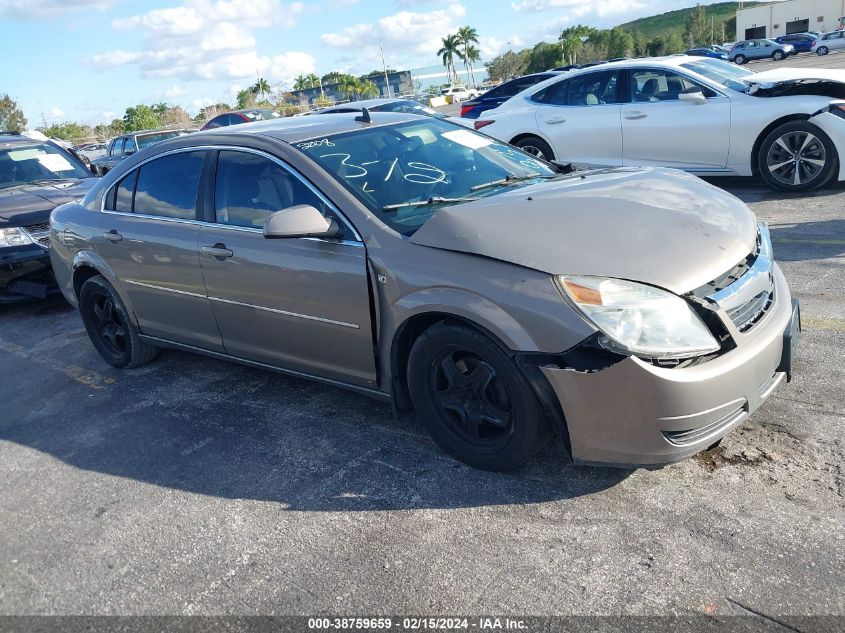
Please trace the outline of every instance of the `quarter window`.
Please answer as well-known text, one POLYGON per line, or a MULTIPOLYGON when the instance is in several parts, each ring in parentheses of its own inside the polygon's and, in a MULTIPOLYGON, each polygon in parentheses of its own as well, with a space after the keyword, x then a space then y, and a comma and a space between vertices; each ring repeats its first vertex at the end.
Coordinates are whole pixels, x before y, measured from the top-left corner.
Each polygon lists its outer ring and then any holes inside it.
POLYGON ((292 173, 268 158, 251 153, 235 151, 221 151, 218 157, 215 188, 215 209, 217 223, 228 225, 260 229, 269 215, 292 206, 306 204, 326 212, 325 206, 319 196, 292 173))
POLYGON ((116 188, 115 201, 113 206, 115 211, 125 212, 128 213, 132 212, 132 205, 135 186, 137 178, 138 170, 133 170, 130 174, 124 177, 116 188))
POLYGON ((139 168, 134 203, 134 213, 185 219, 195 219, 197 211, 197 192, 205 158, 205 151, 195 151, 172 154, 150 161, 139 168))

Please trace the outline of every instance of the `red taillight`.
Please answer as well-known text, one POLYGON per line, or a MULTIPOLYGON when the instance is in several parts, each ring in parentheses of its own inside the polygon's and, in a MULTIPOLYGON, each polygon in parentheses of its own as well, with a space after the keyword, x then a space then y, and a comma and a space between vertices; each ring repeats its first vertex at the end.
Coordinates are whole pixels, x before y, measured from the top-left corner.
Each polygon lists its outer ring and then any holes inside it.
POLYGON ((474 128, 475 130, 479 130, 484 127, 492 124, 496 121, 490 120, 476 120, 474 123, 474 128))
POLYGON ((462 105, 461 110, 460 116, 463 117, 468 113, 472 111, 475 107, 474 105, 462 105))

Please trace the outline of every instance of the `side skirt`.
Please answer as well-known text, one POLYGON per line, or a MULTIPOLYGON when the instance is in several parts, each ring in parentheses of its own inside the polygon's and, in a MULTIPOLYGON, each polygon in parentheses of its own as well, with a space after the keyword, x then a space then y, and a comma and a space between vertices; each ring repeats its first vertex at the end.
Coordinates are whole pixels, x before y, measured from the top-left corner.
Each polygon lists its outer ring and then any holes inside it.
POLYGON ((159 338, 142 334, 138 336, 144 341, 158 347, 190 352, 221 360, 238 363, 247 366, 271 371, 292 377, 309 380, 329 386, 340 388, 387 403, 392 402, 391 394, 376 390, 358 386, 301 372, 237 357, 159 338))

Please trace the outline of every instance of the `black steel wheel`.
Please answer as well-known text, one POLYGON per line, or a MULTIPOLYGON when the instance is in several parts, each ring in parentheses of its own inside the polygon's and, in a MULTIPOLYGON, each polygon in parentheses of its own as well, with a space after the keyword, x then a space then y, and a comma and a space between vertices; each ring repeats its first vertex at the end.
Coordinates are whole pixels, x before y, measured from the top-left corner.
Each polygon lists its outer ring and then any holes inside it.
POLYGON ((462 324, 445 322, 428 329, 414 344, 408 361, 408 384, 411 397, 418 415, 437 443, 448 453, 471 466, 488 470, 505 471, 519 467, 540 449, 549 436, 550 430, 545 414, 532 388, 521 374, 511 358, 494 342, 479 332, 462 324))
POLYGON ((79 294, 79 307, 81 316, 87 332, 94 346, 106 362, 117 368, 127 368, 139 366, 151 360, 157 352, 157 348, 141 340, 120 297, 111 285, 102 276, 94 276, 83 284, 79 294))
POLYGON ((777 127, 762 142, 758 156, 758 168, 762 177, 773 187, 785 191, 802 191, 816 188, 824 185, 833 177, 838 161, 836 150, 832 142, 822 130, 807 121, 793 121, 777 127))

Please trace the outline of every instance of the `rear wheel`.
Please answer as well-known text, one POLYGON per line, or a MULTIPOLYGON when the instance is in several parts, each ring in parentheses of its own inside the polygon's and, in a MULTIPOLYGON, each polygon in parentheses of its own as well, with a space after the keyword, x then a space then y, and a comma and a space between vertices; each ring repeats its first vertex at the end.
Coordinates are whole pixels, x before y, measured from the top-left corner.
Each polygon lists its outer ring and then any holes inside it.
POLYGON ((547 142, 537 137, 531 136, 523 138, 512 144, 516 147, 536 157, 549 162, 555 159, 554 152, 547 142))
POLYGON ((739 65, 741 65, 745 63, 747 58, 743 55, 738 55, 734 58, 734 62, 739 65))
POLYGON ((777 50, 773 52, 772 56, 773 60, 778 61, 782 60, 784 58, 784 54, 781 50, 777 50))
POLYGON ((114 288, 101 276, 93 276, 82 285, 79 295, 79 310, 88 335, 97 350, 106 362, 117 368, 130 368, 139 366, 153 359, 157 352, 157 348, 141 340, 125 306, 114 288))
POLYGON ((496 471, 508 471, 519 467, 541 448, 550 436, 550 427, 536 395, 513 361, 500 346, 479 332, 462 324, 445 322, 433 326, 417 339, 410 353, 408 364, 408 386, 415 409, 422 422, 441 448, 459 460, 477 468, 496 471))
POLYGON ((818 55, 822 56, 827 55, 829 51, 828 47, 824 46, 819 46, 816 51, 818 55))
POLYGON ((759 172, 771 187, 786 191, 803 191, 821 187, 833 177, 838 161, 835 145, 826 134, 816 126, 806 121, 791 121, 776 128, 762 141, 757 159, 759 172))

